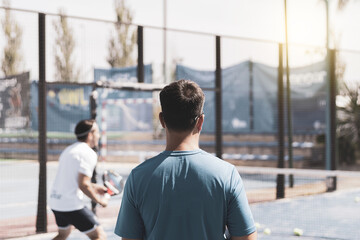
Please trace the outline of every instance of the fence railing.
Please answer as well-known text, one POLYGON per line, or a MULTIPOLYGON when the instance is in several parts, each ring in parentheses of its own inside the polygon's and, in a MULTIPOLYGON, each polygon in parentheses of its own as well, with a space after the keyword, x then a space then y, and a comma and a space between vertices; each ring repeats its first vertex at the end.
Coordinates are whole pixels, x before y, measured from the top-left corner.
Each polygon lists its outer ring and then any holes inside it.
MULTIPOLYGON (((272 41, 175 29, 140 25, 72 16, 64 16, 73 24, 75 36, 81 36, 78 41, 79 49, 74 51, 76 57, 82 60, 74 60, 75 65, 81 64, 80 75, 83 83, 72 83, 76 85, 92 85, 93 89, 106 87, 119 90, 123 89, 138 91, 144 91, 133 86, 145 86, 147 75, 147 65, 152 64, 150 75, 153 83, 164 84, 174 80, 181 75, 177 72, 179 66, 184 67, 185 77, 191 74, 199 76, 199 82, 211 79, 202 86, 204 90, 213 94, 213 104, 206 115, 213 119, 213 139, 216 157, 235 155, 223 152, 224 145, 224 118, 231 116, 230 124, 239 128, 245 126, 249 128, 248 132, 237 132, 249 134, 255 133, 254 129, 269 124, 273 130, 270 134, 276 136, 277 153, 275 157, 279 168, 286 167, 286 150, 290 164, 294 157, 290 154, 294 143, 285 143, 286 137, 289 131, 284 108, 292 101, 298 103, 292 108, 303 116, 310 116, 312 105, 317 104, 322 115, 320 122, 314 122, 314 129, 304 131, 318 130, 316 134, 326 134, 326 168, 333 170, 337 169, 336 116, 337 75, 339 81, 360 80, 355 76, 360 76, 359 69, 360 51, 326 49, 321 46, 314 46, 298 44, 290 44, 289 52, 290 68, 290 87, 295 78, 299 86, 292 89, 296 95, 286 103, 284 68, 284 55, 283 44, 272 41), (132 75, 140 85, 128 86, 100 85, 92 74, 95 68, 106 68, 106 40, 116 24, 127 25, 137 32, 136 51, 131 55, 137 60, 134 62, 136 74, 132 75), (236 102, 227 102, 233 96, 222 91, 230 74, 238 81, 240 72, 247 81, 238 88, 246 86, 248 94, 245 99, 246 103, 246 120, 240 119, 236 114, 239 108, 236 102), (323 81, 319 88, 314 90, 318 94, 313 98, 300 99, 300 90, 305 89, 308 78, 312 81, 323 81), (306 75, 307 71, 312 73, 319 62, 323 64, 317 75, 306 75), (162 33, 165 31, 168 39, 166 49, 161 44, 162 33), (305 80, 297 75, 296 71, 303 71, 301 76, 309 77, 305 80), (234 71, 231 67, 238 65, 240 70, 234 71), (266 111, 270 115, 257 115, 266 111), (243 71, 243 66, 250 70, 243 71), (339 77, 339 69, 343 71, 339 77), (304 70, 303 65, 309 66, 304 70), (263 119, 272 123, 258 120, 263 119), (346 65, 345 69, 340 67, 346 65)), ((61 15, 0 7, 4 11, 12 11, 32 19, 31 23, 37 22, 37 27, 24 24, 34 30, 29 41, 33 46, 26 45, 26 49, 32 56, 33 61, 27 61, 26 66, 30 68, 32 78, 38 80, 38 102, 37 111, 38 125, 38 158, 40 166, 36 232, 47 232, 46 197, 46 164, 48 159, 47 98, 47 86, 50 86, 55 73, 53 56, 56 49, 49 47, 55 42, 51 25, 61 15), (36 38, 34 32, 39 33, 36 38)), ((84 97, 89 99, 89 117, 94 117, 94 98, 90 99, 91 94, 84 97)), ((293 119, 293 128, 300 128, 293 119)), ((29 36, 30 32, 24 31, 25 35, 29 36)), ((150 91, 155 89, 154 84, 150 91)))

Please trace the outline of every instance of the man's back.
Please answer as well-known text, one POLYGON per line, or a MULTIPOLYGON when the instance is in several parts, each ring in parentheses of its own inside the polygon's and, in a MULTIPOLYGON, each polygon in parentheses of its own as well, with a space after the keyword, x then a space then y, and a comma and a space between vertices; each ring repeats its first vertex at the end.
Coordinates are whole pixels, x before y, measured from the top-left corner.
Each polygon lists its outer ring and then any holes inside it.
POLYGON ((223 239, 225 225, 229 226, 231 232, 237 236, 247 235, 254 232, 254 228, 252 218, 241 179, 233 166, 201 150, 192 151, 165 151, 154 158, 148 160, 134 169, 129 177, 124 196, 121 211, 126 211, 119 217, 115 233, 127 238, 160 239, 223 239), (241 214, 232 210, 241 207, 241 214), (142 224, 144 228, 136 227, 142 224))
POLYGON ((49 203, 52 209, 60 211, 71 211, 80 209, 84 207, 83 198, 83 194, 78 185, 78 177, 79 173, 92 177, 91 176, 97 160, 97 155, 85 142, 76 142, 66 148, 61 154, 59 158, 59 164, 58 169, 52 188, 50 196, 50 201, 49 203))

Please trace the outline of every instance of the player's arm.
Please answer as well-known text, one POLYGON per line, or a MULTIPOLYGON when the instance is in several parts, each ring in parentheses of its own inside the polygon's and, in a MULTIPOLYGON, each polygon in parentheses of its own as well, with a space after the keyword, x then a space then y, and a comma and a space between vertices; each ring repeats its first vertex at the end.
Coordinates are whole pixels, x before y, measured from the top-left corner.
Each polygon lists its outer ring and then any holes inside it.
POLYGON ((100 195, 98 194, 104 193, 104 189, 102 186, 95 184, 91 183, 91 178, 81 173, 79 173, 78 178, 78 182, 80 190, 87 196, 92 200, 104 207, 108 206, 107 205, 108 200, 106 198, 98 196, 100 195))
POLYGON ((257 240, 257 235, 256 228, 254 222, 251 211, 246 194, 242 180, 239 174, 234 167, 232 172, 231 179, 231 185, 229 194, 228 217, 227 221, 227 226, 231 235, 230 239, 235 240, 257 240))
POLYGON ((233 236, 232 235, 231 240, 257 240, 257 233, 256 231, 252 233, 250 235, 239 237, 233 236))

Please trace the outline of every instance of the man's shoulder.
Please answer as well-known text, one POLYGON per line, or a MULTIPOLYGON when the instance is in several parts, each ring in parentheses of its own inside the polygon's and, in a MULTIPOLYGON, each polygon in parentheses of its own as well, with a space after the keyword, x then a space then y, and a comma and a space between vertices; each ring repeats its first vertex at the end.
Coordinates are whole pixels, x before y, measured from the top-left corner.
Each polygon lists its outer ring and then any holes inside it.
POLYGON ((132 170, 135 171, 147 171, 151 166, 158 165, 162 162, 162 160, 166 158, 162 153, 160 153, 148 159, 141 163, 132 170))
POLYGON ((97 157, 97 156, 96 152, 89 147, 86 143, 82 142, 76 142, 66 147, 62 153, 62 155, 74 155, 90 157, 97 157))
POLYGON ((79 141, 75 142, 65 148, 65 151, 68 151, 74 149, 80 149, 85 147, 85 143, 81 142, 77 142, 79 141))
POLYGON ((213 154, 202 150, 200 155, 198 156, 201 158, 203 158, 203 160, 220 166, 233 168, 234 166, 228 162, 220 158, 219 158, 213 154))
POLYGON ((163 155, 161 153, 149 159, 148 159, 141 163, 131 170, 131 172, 129 176, 130 180, 132 178, 137 179, 137 183, 141 182, 142 180, 147 181, 148 179, 153 173, 157 167, 161 164, 163 155))

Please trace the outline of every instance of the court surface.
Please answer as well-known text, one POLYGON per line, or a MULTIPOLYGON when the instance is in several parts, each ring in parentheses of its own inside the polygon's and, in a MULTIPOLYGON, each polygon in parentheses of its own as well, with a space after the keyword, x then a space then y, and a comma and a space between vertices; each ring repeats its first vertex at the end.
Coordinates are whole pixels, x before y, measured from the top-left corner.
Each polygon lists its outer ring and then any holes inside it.
MULTIPOLYGON (((360 232, 359 228, 360 216, 360 201, 355 200, 360 197, 360 188, 348 190, 341 190, 334 192, 317 195, 287 199, 261 203, 251 204, 251 208, 256 222, 258 226, 259 240, 290 239, 329 239, 360 239, 360 232), (299 228, 303 230, 303 235, 299 237, 293 235, 293 228, 299 228), (264 233, 267 227, 271 232, 270 236, 264 233)), ((0 162, 0 189, 2 193, 0 200, 0 221, 4 223, 5 221, 10 222, 16 219, 34 217, 36 214, 37 201, 38 173, 38 167, 36 163, 31 161, 18 163, 11 161, 0 162), (23 191, 17 190, 19 185, 25 186, 23 191), (15 173, 20 175, 16 179, 14 176, 15 173)), ((99 217, 109 239, 121 239, 113 233, 119 206, 121 202, 121 196, 117 196, 110 201, 108 208, 99 210, 99 217)), ((99 170, 104 169, 114 169, 118 171, 127 178, 130 171, 136 164, 103 164, 99 163, 99 170)), ((12 239, 31 239, 35 240, 39 239, 50 239, 55 236, 56 227, 51 219, 51 213, 49 210, 49 224, 48 229, 49 233, 34 235, 29 235, 25 237, 12 239)), ((54 178, 57 166, 56 162, 49 162, 47 166, 48 172, 48 190, 54 178)), ((75 229, 68 239, 87 239, 87 237, 75 229)), ((245 187, 249 190, 255 187, 253 182, 244 179, 245 187)), ((6 239, 1 234, 0 239, 6 239)))

